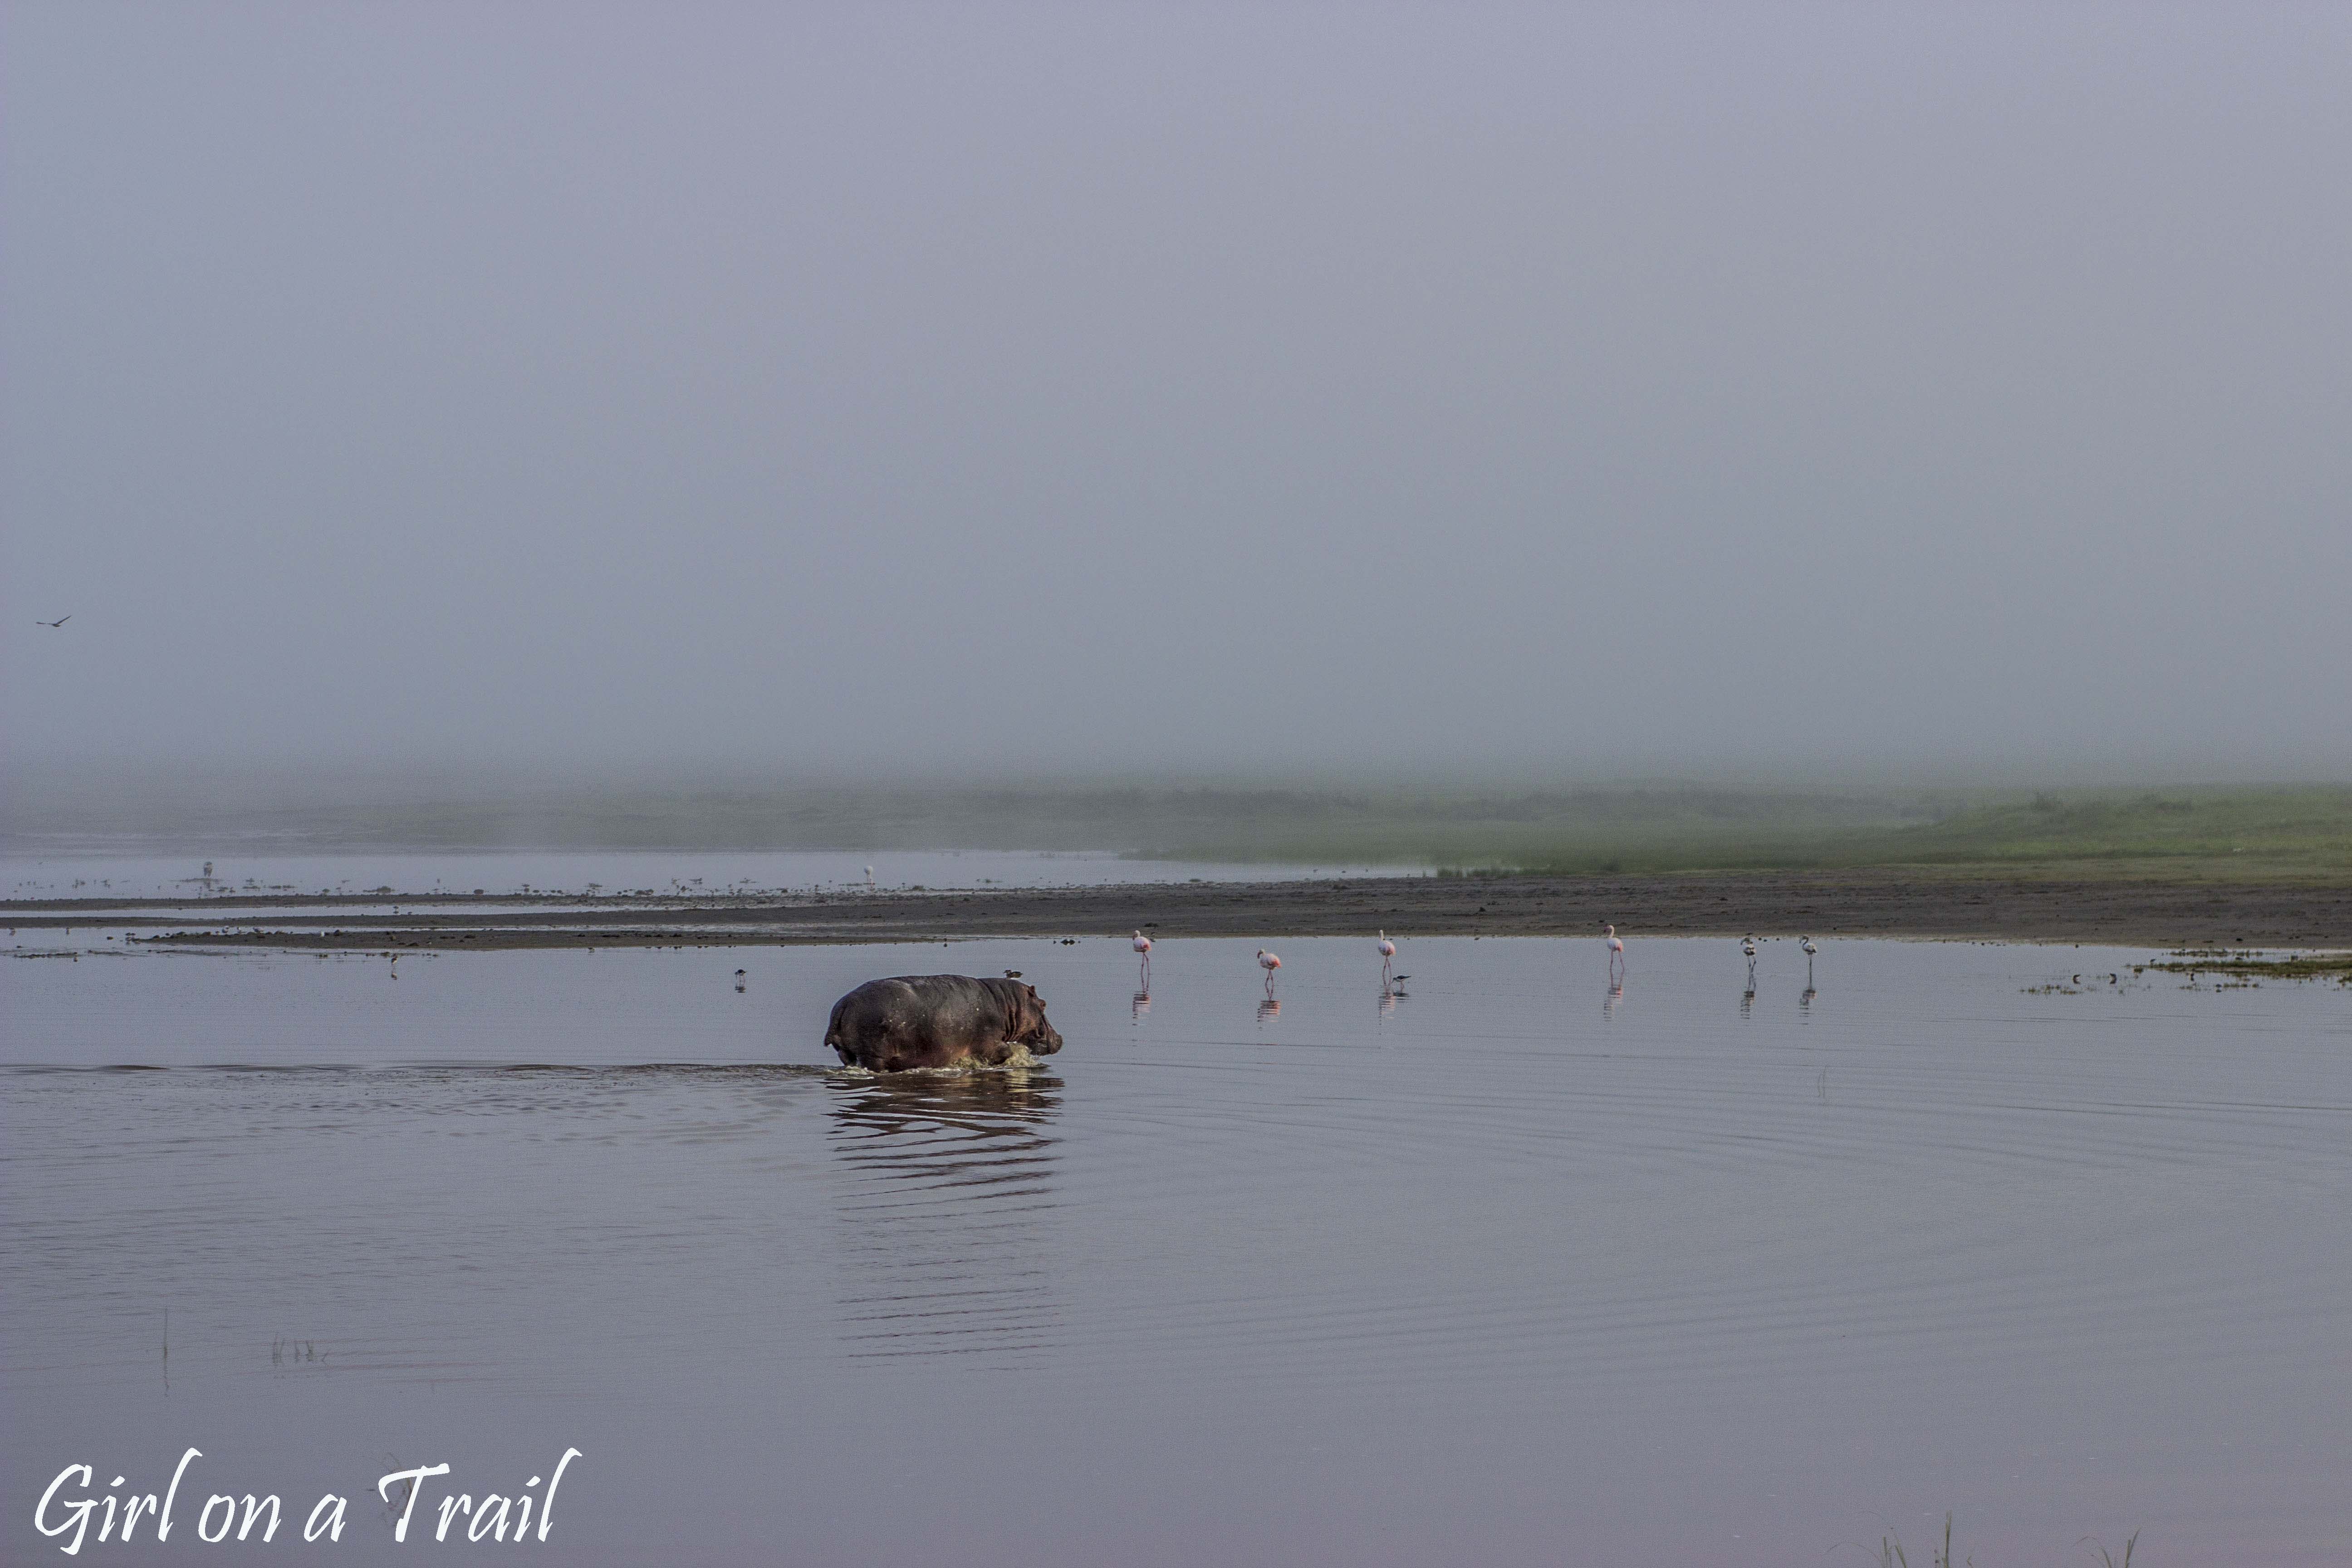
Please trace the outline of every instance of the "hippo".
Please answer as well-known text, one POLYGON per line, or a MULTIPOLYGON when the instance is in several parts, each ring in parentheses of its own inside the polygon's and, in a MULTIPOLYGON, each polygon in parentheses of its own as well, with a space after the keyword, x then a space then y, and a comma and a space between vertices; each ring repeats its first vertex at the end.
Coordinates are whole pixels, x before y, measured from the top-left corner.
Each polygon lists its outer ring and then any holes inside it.
POLYGON ((1002 1065, 1022 1047, 1039 1056, 1061 1050, 1063 1039, 1048 1022, 1036 989, 1015 979, 985 979, 943 974, 887 978, 865 983, 841 998, 832 1011, 824 1042, 846 1064, 887 1072, 963 1064, 1002 1065))

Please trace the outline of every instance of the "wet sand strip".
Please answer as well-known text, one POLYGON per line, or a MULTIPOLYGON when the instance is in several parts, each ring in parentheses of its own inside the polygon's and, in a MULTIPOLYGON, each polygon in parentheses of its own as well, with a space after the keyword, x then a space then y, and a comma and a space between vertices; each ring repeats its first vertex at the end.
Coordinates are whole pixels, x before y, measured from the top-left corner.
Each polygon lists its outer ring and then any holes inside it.
POLYGON ((1588 936, 1611 921, 1627 934, 1874 936, 2179 946, 2352 947, 2352 887, 2326 883, 2252 885, 1763 874, 1714 876, 1413 878, 916 893, 853 893, 755 901, 631 900, 583 910, 577 900, 512 899, 497 910, 438 912, 402 899, 402 913, 336 909, 337 900, 268 900, 268 914, 243 921, 227 902, 109 901, 102 915, 56 900, 0 903, 0 920, 20 931, 103 925, 152 944, 335 950, 410 950, 893 942, 995 937, 1123 936, 1139 926, 1158 937, 1367 935, 1588 936))

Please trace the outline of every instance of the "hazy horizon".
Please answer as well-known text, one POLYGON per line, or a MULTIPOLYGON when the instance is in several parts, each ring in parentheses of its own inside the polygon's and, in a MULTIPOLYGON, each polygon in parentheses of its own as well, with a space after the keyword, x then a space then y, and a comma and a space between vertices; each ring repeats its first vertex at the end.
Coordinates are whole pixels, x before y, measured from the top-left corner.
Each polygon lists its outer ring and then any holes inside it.
POLYGON ((2352 778, 2341 671, 2352 668, 2352 13, 2327 7, 1221 8, 117 7, 9 3, 0 58, 0 717, 11 796, 113 776, 169 791, 244 773, 323 793, 343 779, 810 782, 1687 780, 1744 787, 2226 783, 2352 778))

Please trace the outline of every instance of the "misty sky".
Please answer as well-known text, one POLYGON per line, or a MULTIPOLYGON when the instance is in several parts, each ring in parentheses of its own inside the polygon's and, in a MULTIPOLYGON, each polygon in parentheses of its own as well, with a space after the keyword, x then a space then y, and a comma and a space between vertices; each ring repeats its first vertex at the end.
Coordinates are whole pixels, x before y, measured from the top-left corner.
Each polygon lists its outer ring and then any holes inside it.
POLYGON ((790 772, 1502 767, 1774 773, 1881 769, 2231 778, 2352 774, 2352 7, 1226 7, 6 5, 0 35, 0 481, 5 741, 12 761, 771 764, 790 772))

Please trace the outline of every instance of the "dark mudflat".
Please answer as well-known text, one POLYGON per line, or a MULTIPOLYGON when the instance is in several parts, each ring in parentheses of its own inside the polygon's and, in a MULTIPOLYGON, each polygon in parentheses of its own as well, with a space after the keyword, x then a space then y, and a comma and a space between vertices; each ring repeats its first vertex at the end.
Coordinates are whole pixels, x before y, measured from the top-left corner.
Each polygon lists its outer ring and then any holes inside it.
POLYGON ((1213 883, 907 894, 865 893, 761 901, 631 900, 467 900, 473 910, 437 912, 429 900, 403 900, 398 916, 331 899, 252 900, 269 911, 245 924, 235 900, 208 900, 200 908, 161 900, 86 904, 47 901, 0 904, 7 923, 25 930, 97 925, 136 928, 139 940, 189 945, 479 951, 492 948, 841 943, 992 937, 1122 935, 1139 926, 1159 937, 1342 935, 1383 929, 1417 935, 1591 935, 1610 921, 1630 934, 1876 936, 2172 946, 2328 947, 2352 945, 2352 888, 2324 883, 2229 884, 1917 877, 1878 872, 1839 876, 1816 874, 1358 879, 1328 882, 1213 883))

